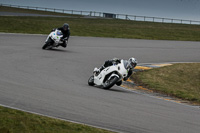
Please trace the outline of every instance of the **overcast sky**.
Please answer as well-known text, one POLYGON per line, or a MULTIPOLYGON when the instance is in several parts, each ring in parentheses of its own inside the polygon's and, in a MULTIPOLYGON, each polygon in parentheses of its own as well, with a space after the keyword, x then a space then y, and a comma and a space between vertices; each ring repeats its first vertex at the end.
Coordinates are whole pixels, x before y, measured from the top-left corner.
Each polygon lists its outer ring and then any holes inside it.
POLYGON ((103 12, 121 14, 125 14, 132 15, 158 17, 174 18, 181 19, 195 20, 200 21, 200 0, 0 0, 0 3, 7 4, 23 5, 28 6, 34 6, 45 7, 72 10, 94 11, 103 12))

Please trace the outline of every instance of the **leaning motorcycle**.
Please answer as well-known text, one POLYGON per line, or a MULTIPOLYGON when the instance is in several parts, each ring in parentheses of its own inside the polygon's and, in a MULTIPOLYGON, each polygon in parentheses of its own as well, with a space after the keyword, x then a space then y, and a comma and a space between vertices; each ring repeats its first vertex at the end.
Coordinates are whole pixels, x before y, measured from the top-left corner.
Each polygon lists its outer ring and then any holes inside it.
POLYGON ((43 45, 42 49, 49 49, 56 48, 62 44, 64 40, 65 42, 66 40, 66 44, 67 43, 66 39, 62 40, 63 34, 61 31, 56 29, 57 30, 52 31, 48 36, 46 40, 44 45, 43 45))
POLYGON ((115 64, 106 68, 99 73, 98 74, 98 69, 96 68, 94 69, 93 74, 88 80, 88 84, 91 86, 101 86, 105 89, 109 89, 115 85, 115 84, 119 86, 122 84, 122 79, 128 75, 128 72, 125 67, 125 63, 123 59, 120 64, 115 64))

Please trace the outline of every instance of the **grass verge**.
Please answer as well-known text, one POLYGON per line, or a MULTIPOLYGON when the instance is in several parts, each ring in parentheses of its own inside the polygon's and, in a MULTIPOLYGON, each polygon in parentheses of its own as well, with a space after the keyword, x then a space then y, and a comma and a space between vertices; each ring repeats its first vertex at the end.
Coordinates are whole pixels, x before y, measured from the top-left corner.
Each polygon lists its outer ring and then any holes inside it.
POLYGON ((52 10, 52 12, 48 11, 37 10, 31 9, 16 8, 14 7, 0 6, 0 12, 9 12, 22 13, 37 14, 45 15, 49 15, 64 16, 75 16, 79 17, 82 15, 76 15, 64 13, 53 12, 52 10))
POLYGON ((154 91, 177 97, 184 100, 188 100, 192 102, 200 104, 200 63, 186 63, 182 64, 176 64, 169 66, 154 69, 146 70, 142 72, 138 72, 131 77, 131 78, 135 83, 150 89, 154 91))
POLYGON ((52 15, 65 16, 76 16, 77 18, 69 18, 47 17, 28 17, 0 16, 0 32, 17 33, 45 34, 49 34, 50 30, 54 28, 59 27, 66 22, 70 24, 71 32, 72 36, 83 36, 102 37, 125 38, 143 39, 162 40, 171 40, 194 41, 200 41, 200 25, 176 24, 163 23, 143 22, 127 20, 113 19, 107 19, 95 18, 91 19, 87 18, 78 18, 82 15, 73 15, 64 13, 60 13, 43 11, 28 9, 15 8, 11 7, 0 6, 0 12, 17 12, 21 13, 40 14, 52 15))
POLYGON ((17 110, 11 109, 4 107, 0 106, 0 132, 3 133, 34 133, 32 132, 39 133, 111 133, 111 131, 108 131, 101 129, 91 127, 81 124, 76 124, 60 120, 46 117, 24 112, 17 110))
POLYGON ((110 19, 78 18, 69 18, 47 17, 26 17, 4 16, 0 16, 0 32, 17 33, 45 34, 50 34, 51 29, 59 27, 63 25, 63 23, 69 23, 71 31, 71 36, 84 36, 101 37, 124 38, 144 39, 161 40, 172 40, 195 41, 200 41, 200 25, 173 24, 161 23, 146 22, 142 22, 126 20, 110 19))

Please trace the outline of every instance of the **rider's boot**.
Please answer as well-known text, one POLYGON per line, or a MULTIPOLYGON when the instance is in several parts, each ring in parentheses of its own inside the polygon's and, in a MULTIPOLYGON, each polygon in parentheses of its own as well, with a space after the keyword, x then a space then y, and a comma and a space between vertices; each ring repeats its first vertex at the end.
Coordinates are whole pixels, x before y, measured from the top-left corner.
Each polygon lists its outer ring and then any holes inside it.
POLYGON ((67 47, 67 46, 66 42, 65 41, 61 44, 60 45, 65 48, 67 47))

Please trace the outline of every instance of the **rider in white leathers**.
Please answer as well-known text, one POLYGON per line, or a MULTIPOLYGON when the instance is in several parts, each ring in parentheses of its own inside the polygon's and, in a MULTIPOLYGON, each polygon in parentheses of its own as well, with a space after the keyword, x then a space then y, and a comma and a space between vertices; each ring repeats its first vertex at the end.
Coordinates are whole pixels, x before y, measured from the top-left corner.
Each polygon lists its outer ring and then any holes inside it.
MULTIPOLYGON (((126 76, 123 80, 125 81, 130 77, 133 72, 133 70, 136 66, 137 64, 137 60, 134 58, 132 57, 127 60, 123 60, 125 68, 127 69, 128 73, 127 78, 126 76)), ((105 61, 104 65, 101 66, 98 71, 100 71, 97 73, 99 73, 104 69, 107 67, 111 66, 115 64, 121 63, 121 60, 123 59, 115 58, 111 59, 113 60, 109 60, 105 61)))

